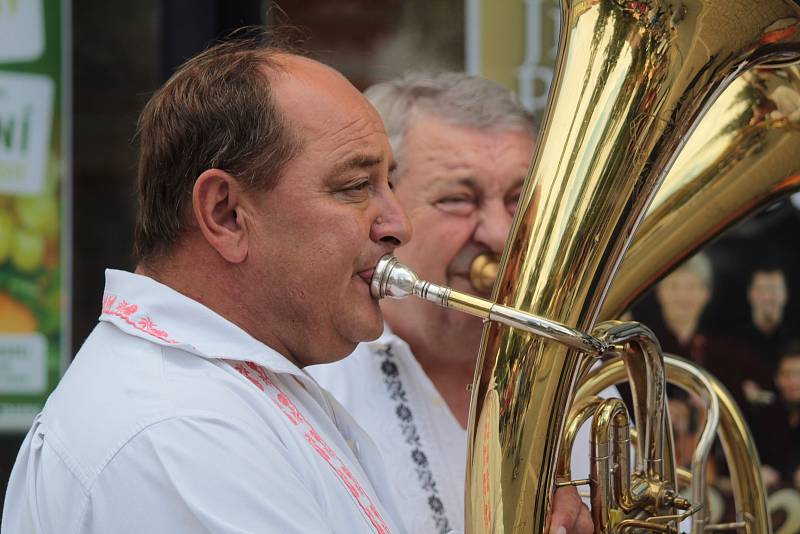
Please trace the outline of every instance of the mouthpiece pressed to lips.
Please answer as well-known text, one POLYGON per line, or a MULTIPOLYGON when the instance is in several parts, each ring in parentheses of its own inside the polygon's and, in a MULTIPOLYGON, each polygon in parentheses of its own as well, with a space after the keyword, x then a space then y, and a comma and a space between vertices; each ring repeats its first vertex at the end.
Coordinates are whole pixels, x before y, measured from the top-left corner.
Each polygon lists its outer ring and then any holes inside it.
POLYGON ((370 285, 370 294, 377 299, 388 297, 399 299, 414 295, 443 307, 460 311, 486 319, 496 321, 556 341, 594 356, 602 355, 609 348, 605 342, 571 327, 477 297, 463 293, 419 279, 415 272, 397 260, 394 256, 387 254, 381 258, 375 268, 370 285))
POLYGON ((420 281, 416 273, 406 266, 398 261, 393 255, 385 254, 379 261, 375 268, 370 285, 370 290, 371 294, 374 298, 379 299, 386 297, 399 298, 404 298, 414 293, 414 288, 420 281))

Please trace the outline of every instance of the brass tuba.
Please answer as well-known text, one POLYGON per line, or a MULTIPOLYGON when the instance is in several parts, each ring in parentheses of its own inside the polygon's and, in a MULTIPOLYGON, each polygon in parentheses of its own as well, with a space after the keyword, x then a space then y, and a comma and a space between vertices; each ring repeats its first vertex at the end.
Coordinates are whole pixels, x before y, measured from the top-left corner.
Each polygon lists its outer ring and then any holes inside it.
MULTIPOLYGON (((800 58, 800 6, 792 0, 683 0, 562 0, 562 26, 556 72, 539 142, 489 302, 417 280, 412 273, 388 259, 376 268, 372 289, 375 296, 417 295, 439 304, 493 319, 486 324, 473 387, 470 415, 466 495, 466 532, 546 532, 564 433, 578 386, 586 381, 591 366, 600 356, 617 355, 628 365, 640 428, 632 474, 624 461, 609 462, 609 458, 624 458, 628 437, 626 408, 615 401, 595 405, 595 465, 608 464, 608 471, 591 482, 595 532, 675 532, 683 513, 696 513, 701 503, 689 503, 676 494, 676 474, 663 391, 671 365, 665 366, 658 344, 647 328, 637 324, 608 322, 598 326, 598 318, 612 318, 627 297, 617 297, 611 309, 602 306, 614 293, 615 277, 640 220, 688 137, 713 101, 739 74, 759 64, 780 65, 800 58)), ((627 292, 641 291, 664 270, 652 274, 631 274, 627 292)), ((748 532, 769 532, 769 520, 744 518, 748 532)))
MULTIPOLYGON (((700 2, 598 0, 562 2, 562 27, 556 73, 538 147, 491 299, 503 306, 528 312, 584 332, 593 332, 605 298, 637 224, 686 139, 717 95, 742 71, 760 63, 797 59, 800 7, 792 1, 700 2)), ((469 532, 546 532, 559 448, 575 390, 593 361, 588 353, 492 321, 486 325, 475 380, 470 418, 467 476, 467 528, 469 532)), ((614 514, 593 510, 597 532, 642 531, 675 532, 670 523, 635 523, 642 518, 676 518, 678 505, 674 498, 675 472, 670 446, 664 446, 663 378, 653 380, 653 390, 639 392, 648 411, 649 428, 640 429, 641 454, 629 481, 613 477, 611 483, 628 490, 614 514)), ((642 363, 651 350, 646 333, 613 331, 605 339, 635 367, 639 383, 659 372, 657 357, 642 363)), ((611 410, 608 417, 617 420, 619 412, 611 410)))

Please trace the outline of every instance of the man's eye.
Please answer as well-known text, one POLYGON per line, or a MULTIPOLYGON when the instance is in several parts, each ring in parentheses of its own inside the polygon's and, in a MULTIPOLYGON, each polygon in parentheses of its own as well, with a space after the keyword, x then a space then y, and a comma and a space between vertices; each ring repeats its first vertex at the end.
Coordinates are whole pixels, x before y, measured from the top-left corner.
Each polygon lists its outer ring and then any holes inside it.
POLYGON ((364 180, 348 185, 341 189, 342 193, 355 196, 359 196, 367 193, 371 185, 370 180, 364 180))
POLYGON ((435 206, 439 209, 445 212, 457 215, 469 215, 476 210, 476 200, 474 197, 464 196, 451 196, 442 198, 435 202, 435 206))
POLYGON ((516 193, 510 197, 506 200, 506 207, 508 211, 511 215, 514 215, 517 209, 519 203, 520 197, 520 193, 516 193))

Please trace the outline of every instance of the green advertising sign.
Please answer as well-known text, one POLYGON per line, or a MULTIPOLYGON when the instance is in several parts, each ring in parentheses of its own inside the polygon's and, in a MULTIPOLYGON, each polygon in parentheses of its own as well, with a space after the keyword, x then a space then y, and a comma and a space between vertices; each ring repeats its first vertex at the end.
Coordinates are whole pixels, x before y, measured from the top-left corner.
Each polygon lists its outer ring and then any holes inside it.
POLYGON ((67 282, 69 227, 64 223, 66 212, 66 143, 68 139, 64 100, 66 58, 69 51, 64 25, 67 2, 60 0, 0 0, 0 432, 25 431, 60 377, 65 365, 68 341, 67 282))

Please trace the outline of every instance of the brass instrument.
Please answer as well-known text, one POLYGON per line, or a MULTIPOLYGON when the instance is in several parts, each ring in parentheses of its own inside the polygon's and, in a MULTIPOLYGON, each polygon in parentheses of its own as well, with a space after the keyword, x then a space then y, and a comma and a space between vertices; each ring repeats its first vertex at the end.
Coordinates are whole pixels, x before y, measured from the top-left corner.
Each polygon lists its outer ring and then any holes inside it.
MULTIPOLYGON (((501 263, 490 303, 412 279, 403 269, 387 260, 375 273, 373 294, 401 296, 410 292, 448 306, 504 321, 486 323, 472 392, 467 469, 467 532, 546 532, 560 449, 577 385, 583 382, 596 355, 617 355, 627 363, 640 430, 632 474, 624 466, 626 411, 618 402, 597 404, 595 423, 595 467, 607 464, 607 472, 594 471, 591 486, 595 532, 677 532, 677 523, 688 513, 697 513, 702 503, 684 501, 676 495, 676 470, 663 394, 668 369, 653 334, 637 323, 597 323, 625 250, 659 185, 694 127, 718 94, 741 72, 761 63, 776 65, 796 60, 800 51, 800 5, 790 0, 729 1, 599 0, 563 0, 559 52, 545 123, 501 263)), ((768 533, 769 521, 756 504, 742 521, 748 532, 768 533)))
MULTIPOLYGON (((791 65, 783 68, 754 68, 733 82, 715 103, 689 139, 651 204, 628 249, 600 313, 600 319, 610 319, 618 316, 661 277, 715 236, 746 215, 800 188, 800 93, 800 68, 791 65)), ((764 516, 763 496, 759 496, 757 506, 750 495, 741 496, 741 489, 757 487, 749 471, 740 474, 739 461, 732 461, 732 476, 743 481, 734 485, 737 509, 742 517, 751 514, 755 520, 764 516)), ((492 285, 498 268, 497 261, 487 255, 475 259, 472 270, 475 288, 479 290, 492 285)), ((704 462, 692 468, 697 502, 705 502, 703 479, 706 466, 704 462)), ((744 451, 728 453, 729 458, 754 458, 748 439, 730 440, 727 448, 734 449, 741 443, 744 451)), ((574 428, 594 412, 576 405, 568 424, 574 428)), ((707 509, 695 516, 693 531, 701 532, 700 525, 706 524, 707 509)), ((754 463, 748 460, 741 468, 748 470, 754 463)), ((668 359, 667 374, 680 372, 671 368, 668 359)), ((742 420, 732 416, 738 427, 742 420)), ((568 458, 568 450, 561 455, 568 458)), ((579 392, 576 402, 583 396, 579 392)))
MULTIPOLYGON (((600 320, 617 317, 651 286, 681 261, 738 220, 779 198, 800 189, 800 101, 800 67, 791 65, 777 68, 754 68, 733 82, 714 104, 687 142, 648 209, 623 260, 600 313, 600 320)), ((767 513, 763 505, 764 495, 741 494, 745 489, 759 486, 752 472, 754 453, 749 437, 725 441, 734 479, 742 481, 734 484, 735 500, 740 517, 752 516, 751 523, 764 523, 767 513)), ((595 413, 599 400, 583 398, 589 394, 578 392, 566 436, 559 477, 569 478, 568 460, 572 437, 583 422, 595 413)), ((475 259, 471 272, 475 289, 482 292, 493 285, 499 262, 486 254, 475 259)), ((693 502, 705 502, 704 480, 706 451, 693 465, 693 502)), ((667 375, 677 381, 693 364, 684 361, 679 368, 669 356, 666 363, 667 375)), ((736 410, 730 408, 731 415, 723 420, 723 436, 732 424, 741 429, 743 423, 736 410)), ((706 509, 694 516, 693 531, 699 533, 708 522, 706 509)), ((709 428, 715 428, 713 418, 708 416, 709 428)), ((727 397, 723 387, 717 386, 716 390, 727 397)), ((609 366, 607 373, 615 369, 617 364, 609 366)), ((733 402, 728 399, 722 405, 727 406, 733 402)), ((581 383, 581 392, 589 386, 581 383)))
MULTIPOLYGON (((800 103, 800 69, 796 64, 783 67, 751 69, 731 84, 714 104, 687 142, 652 202, 627 251, 599 315, 600 320, 616 318, 650 287, 684 259, 741 218, 780 198, 800 189, 800 103)), ((739 439, 726 439, 724 447, 730 460, 735 500, 741 526, 749 515, 751 524, 759 524, 765 529, 767 512, 763 493, 752 495, 747 489, 761 486, 752 470, 757 457, 738 410, 731 406, 722 422, 721 436, 732 433, 731 426, 739 429, 739 439)), ((568 425, 559 477, 569 478, 568 460, 572 437, 583 422, 594 414, 600 401, 586 398, 587 383, 582 383, 568 425)), ((498 268, 497 260, 485 255, 476 258, 471 271, 476 289, 482 291, 493 284, 498 268)), ((706 451, 692 463, 693 503, 705 502, 706 451)), ((690 361, 678 365, 668 356, 666 365, 668 377, 686 389, 686 376, 695 372, 690 361)), ((708 522, 708 510, 701 510, 694 518, 692 531, 699 534, 708 522)), ((728 393, 711 377, 724 408, 733 404, 728 393)), ((618 363, 609 362, 608 373, 619 372, 618 363)), ((714 418, 707 416, 708 429, 715 429, 714 418)), ((702 398, 697 388, 689 388, 702 398)))
MULTIPOLYGON (((799 5, 789 1, 729 2, 680 2, 601 0, 562 3, 562 29, 555 77, 538 147, 491 298, 498 304, 540 316, 584 332, 592 332, 623 253, 659 183, 703 112, 736 74, 761 62, 797 59, 799 5)), ((470 419, 467 486, 467 529, 472 532, 545 532, 555 480, 556 457, 574 392, 592 361, 584 352, 492 322, 486 325, 474 384, 470 419)), ((612 532, 645 527, 629 521, 649 521, 651 531, 673 532, 677 510, 668 497, 676 482, 670 446, 664 446, 663 384, 652 376, 658 357, 641 364, 649 348, 646 335, 619 344, 618 350, 635 369, 629 373, 644 390, 633 393, 647 417, 628 494, 611 511, 592 511, 597 527, 612 532)), ((609 344, 616 345, 613 328, 609 344)))

